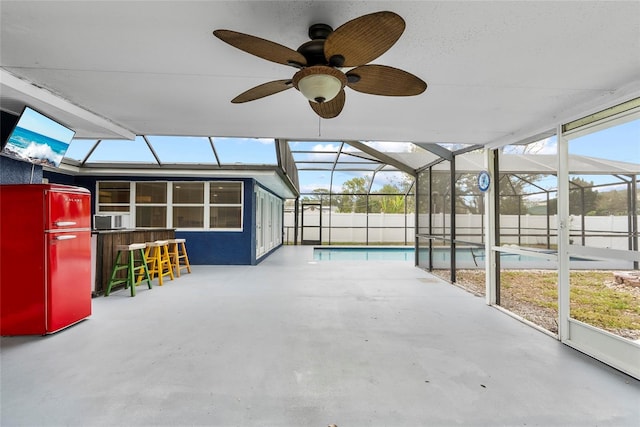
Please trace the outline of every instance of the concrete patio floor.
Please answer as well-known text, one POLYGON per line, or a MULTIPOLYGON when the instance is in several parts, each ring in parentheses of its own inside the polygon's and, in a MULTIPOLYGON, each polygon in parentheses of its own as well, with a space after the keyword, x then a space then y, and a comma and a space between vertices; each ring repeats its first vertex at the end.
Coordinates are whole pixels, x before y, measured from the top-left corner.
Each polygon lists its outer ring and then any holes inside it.
POLYGON ((0 398, 1 426, 116 426, 137 425, 276 426, 325 426, 334 423, 341 427, 366 426, 640 426, 640 382, 568 347, 486 304, 482 300, 403 261, 375 262, 313 262, 311 247, 282 247, 258 266, 193 266, 193 273, 149 290, 140 286, 134 299, 124 290, 93 300, 93 316, 74 326, 48 337, 2 337, 1 344, 0 398))

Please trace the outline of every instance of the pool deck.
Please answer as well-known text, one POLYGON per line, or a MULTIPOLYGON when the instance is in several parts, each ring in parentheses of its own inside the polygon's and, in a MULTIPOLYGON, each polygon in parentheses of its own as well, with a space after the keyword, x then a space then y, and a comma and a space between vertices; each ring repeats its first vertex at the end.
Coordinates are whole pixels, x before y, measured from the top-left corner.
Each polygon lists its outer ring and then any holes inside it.
POLYGON ((325 426, 334 423, 341 427, 366 426, 507 426, 524 425, 557 426, 640 426, 640 382, 568 347, 550 337, 485 304, 483 300, 414 267, 411 262, 313 262, 313 247, 282 247, 258 266, 193 266, 193 272, 151 290, 141 287, 134 299, 125 290, 92 300, 94 313, 88 320, 48 337, 1 337, 0 424, 4 426, 127 426, 186 425, 227 426, 325 426))

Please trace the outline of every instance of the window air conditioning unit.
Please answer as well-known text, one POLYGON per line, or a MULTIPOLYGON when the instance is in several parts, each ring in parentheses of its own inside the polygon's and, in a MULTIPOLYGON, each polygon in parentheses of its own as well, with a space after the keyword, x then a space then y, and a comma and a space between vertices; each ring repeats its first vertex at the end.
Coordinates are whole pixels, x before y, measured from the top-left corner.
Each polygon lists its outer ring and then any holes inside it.
POLYGON ((130 224, 130 214, 117 214, 113 215, 109 214, 95 214, 94 217, 94 229, 99 230, 103 230, 120 229, 129 228, 130 224))

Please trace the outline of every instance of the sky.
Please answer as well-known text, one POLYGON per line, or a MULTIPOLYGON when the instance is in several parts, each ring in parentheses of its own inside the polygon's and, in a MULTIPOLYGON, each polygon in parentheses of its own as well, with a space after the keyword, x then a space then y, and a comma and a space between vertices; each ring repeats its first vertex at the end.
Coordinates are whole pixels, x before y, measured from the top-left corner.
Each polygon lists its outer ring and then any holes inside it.
MULTIPOLYGON (((604 130, 573 139, 569 140, 569 153, 571 154, 632 163, 640 163, 640 120, 635 120, 617 126, 608 128, 604 130)), ((554 136, 531 144, 527 147, 528 152, 539 154, 557 154, 557 138, 554 136)), ((522 146, 509 146, 513 153, 518 153, 522 152, 522 146)), ((505 149, 506 153, 510 149, 505 149)))
POLYGON ((571 140, 569 144, 569 153, 599 158, 640 164, 640 119, 594 133, 593 133, 571 140))

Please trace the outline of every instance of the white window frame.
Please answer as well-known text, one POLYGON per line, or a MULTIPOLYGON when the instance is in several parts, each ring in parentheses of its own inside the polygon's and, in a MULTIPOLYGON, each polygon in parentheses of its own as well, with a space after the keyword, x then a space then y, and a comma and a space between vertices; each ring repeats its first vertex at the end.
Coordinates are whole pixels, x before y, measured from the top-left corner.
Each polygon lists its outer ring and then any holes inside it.
POLYGON ((245 182, 241 180, 224 180, 202 181, 179 180, 173 181, 158 180, 142 181, 117 181, 105 180, 96 182, 96 190, 95 207, 96 213, 103 214, 130 214, 131 222, 132 227, 136 227, 137 211, 137 206, 153 206, 166 208, 166 228, 175 228, 181 231, 216 232, 242 232, 244 228, 245 198, 245 182), (99 203, 99 188, 101 183, 107 183, 111 182, 125 182, 129 184, 130 197, 129 198, 128 211, 121 211, 117 212, 100 210, 101 206, 126 206, 122 204, 99 203), (185 207, 194 206, 196 207, 203 206, 203 228, 176 228, 173 224, 173 206, 185 207), (210 212, 212 207, 240 207, 240 227, 234 228, 212 228, 210 222, 210 212), (174 185, 179 183, 203 183, 204 198, 202 203, 193 204, 173 203, 173 189, 174 185), (136 203, 136 183, 164 183, 166 186, 166 203, 136 203), (234 204, 217 204, 211 203, 210 196, 211 185, 218 185, 222 183, 240 183, 240 203, 234 204))

